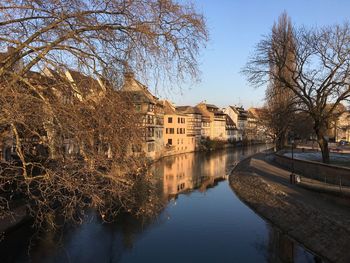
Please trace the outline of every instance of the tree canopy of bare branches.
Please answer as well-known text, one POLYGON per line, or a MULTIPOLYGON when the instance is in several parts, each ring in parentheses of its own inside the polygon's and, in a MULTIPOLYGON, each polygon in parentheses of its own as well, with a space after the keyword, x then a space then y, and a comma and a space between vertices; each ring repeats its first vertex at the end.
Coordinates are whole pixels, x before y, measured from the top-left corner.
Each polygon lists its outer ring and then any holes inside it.
POLYGON ((12 138, 16 157, 10 162, 0 165, 0 217, 11 212, 11 203, 14 198, 25 200, 31 214, 39 224, 44 222, 54 224, 57 213, 65 219, 79 221, 86 208, 94 208, 103 216, 114 216, 121 209, 138 214, 152 214, 158 208, 154 192, 153 180, 147 169, 143 156, 130 155, 131 146, 141 143, 143 137, 141 116, 135 112, 132 102, 118 90, 126 71, 178 80, 188 76, 196 77, 198 70, 197 56, 200 48, 207 39, 207 32, 203 16, 190 4, 181 4, 171 0, 84 0, 64 1, 7 0, 0 3, 0 48, 7 52, 1 52, 0 71, 0 130, 2 138, 12 138))
POLYGON ((18 74, 22 75, 30 70, 50 66, 72 67, 90 75, 98 73, 110 79, 118 78, 125 68, 134 72, 148 72, 156 70, 168 76, 182 77, 187 74, 196 75, 198 69, 197 56, 199 48, 208 38, 203 16, 197 13, 192 5, 179 4, 171 0, 108 0, 40 1, 27 0, 23 1, 9 0, 3 2, 0 7, 0 47, 5 48, 9 46, 14 46, 12 55, 4 59, 0 74, 13 68, 17 64, 21 62, 22 66, 18 74))
POLYGON ((290 46, 287 41, 272 34, 265 37, 258 43, 254 54, 249 60, 244 70, 250 83, 258 86, 266 84, 272 80, 280 82, 298 98, 299 109, 308 113, 313 121, 314 130, 317 136, 318 142, 321 149, 324 162, 329 162, 329 154, 328 143, 326 133, 329 121, 333 117, 335 110, 341 102, 348 100, 350 95, 350 81, 349 77, 350 69, 350 28, 348 23, 343 24, 318 28, 293 27, 292 32, 294 45, 290 46), (274 70, 270 69, 272 64, 274 70))

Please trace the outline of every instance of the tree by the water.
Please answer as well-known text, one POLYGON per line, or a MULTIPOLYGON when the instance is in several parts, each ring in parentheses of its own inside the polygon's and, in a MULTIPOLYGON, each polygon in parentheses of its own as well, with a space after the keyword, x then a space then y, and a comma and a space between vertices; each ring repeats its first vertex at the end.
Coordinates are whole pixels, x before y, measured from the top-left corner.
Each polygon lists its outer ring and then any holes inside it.
POLYGON ((118 91, 125 72, 132 72, 155 79, 181 80, 187 76, 196 77, 198 71, 197 54, 207 39, 207 31, 203 16, 196 11, 193 5, 167 0, 77 0, 73 1, 57 0, 38 1, 28 0, 8 0, 0 3, 0 47, 2 51, 0 65, 0 124, 1 140, 14 139, 15 156, 11 162, 0 164, 0 217, 10 213, 13 199, 26 200, 29 211, 39 224, 43 222, 54 224, 56 215, 69 220, 80 221, 86 208, 94 208, 104 218, 112 218, 121 209, 138 214, 151 214, 157 207, 153 193, 152 177, 148 175, 144 157, 127 154, 131 146, 139 144, 143 137, 141 116, 135 112, 131 101, 118 91))
MULTIPOLYGON (((296 98, 291 90, 286 87, 282 82, 277 79, 272 77, 266 91, 266 111, 267 113, 266 124, 274 134, 276 149, 280 150, 287 144, 288 134, 292 122, 294 118, 296 98)), ((289 63, 288 67, 293 67, 294 62, 293 59, 294 47, 292 27, 291 21, 286 12, 284 13, 278 18, 278 23, 273 26, 272 31, 273 51, 278 53, 278 56, 285 59, 287 64, 289 63), (283 42, 288 46, 286 51, 278 48, 279 42, 283 42), (277 45, 277 47, 273 46, 277 45)), ((291 79, 291 72, 284 70, 279 73, 283 74, 286 79, 291 79)), ((279 70, 272 62, 270 65, 270 71, 275 72, 279 70)), ((274 54, 270 55, 274 57, 274 54)))
POLYGON ((248 77, 248 81, 252 84, 258 86, 264 85, 268 83, 280 83, 286 89, 290 90, 297 99, 297 105, 298 111, 306 112, 311 118, 313 122, 313 128, 322 153, 323 162, 329 163, 329 153, 327 131, 330 122, 338 112, 336 110, 342 102, 347 101, 350 96, 350 28, 348 22, 340 25, 328 26, 317 28, 294 27, 290 29, 291 31, 293 45, 273 33, 263 38, 258 44, 253 55, 249 60, 243 71, 248 77))

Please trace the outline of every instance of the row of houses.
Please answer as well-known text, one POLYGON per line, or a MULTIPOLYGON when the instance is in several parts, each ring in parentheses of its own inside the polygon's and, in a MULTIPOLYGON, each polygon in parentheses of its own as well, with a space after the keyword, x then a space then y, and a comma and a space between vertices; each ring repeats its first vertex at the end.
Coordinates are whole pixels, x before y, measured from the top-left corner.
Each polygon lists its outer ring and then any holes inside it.
MULTIPOLYGON (((153 95, 145 85, 136 80, 133 73, 125 73, 124 78, 124 83, 120 91, 129 97, 134 105, 136 112, 142 116, 143 144, 131 147, 130 152, 144 152, 150 159, 156 159, 163 156, 195 151, 201 148, 203 141, 208 140, 214 140, 231 143, 245 140, 254 141, 263 141, 267 140, 256 133, 259 125, 256 116, 256 109, 246 110, 242 107, 232 106, 225 108, 220 108, 215 105, 202 102, 194 106, 177 106, 169 101, 160 99, 153 95)), ((104 97, 109 86, 107 82, 87 76, 77 71, 69 70, 62 72, 47 68, 40 73, 36 72, 29 72, 26 76, 29 82, 62 101, 63 104, 74 104, 74 100, 83 101, 92 101, 97 103, 104 97)), ((16 155, 14 137, 11 131, 6 125, 1 125, 0 130, 0 160, 10 160, 16 155)), ((79 146, 73 138, 67 137, 57 142, 67 155, 79 153, 79 146)), ((56 134, 50 128, 50 119, 45 124, 46 136, 48 140, 56 134)), ((9 49, 6 53, 0 53, 0 64, 11 53, 13 49, 9 49)), ((20 63, 12 70, 16 71, 23 67, 20 63)))
POLYGON ((222 109, 212 104, 202 102, 194 106, 177 106, 167 100, 162 100, 151 94, 147 87, 135 79, 132 73, 125 74, 125 81, 121 91, 128 94, 131 98, 135 106, 135 110, 143 115, 143 123, 145 131, 143 150, 149 158, 156 159, 163 156, 195 151, 201 147, 201 143, 205 140, 215 140, 229 143, 240 142, 244 140, 264 142, 266 141, 266 129, 262 126, 258 120, 258 113, 259 109, 253 108, 246 110, 243 107, 231 106, 222 109))

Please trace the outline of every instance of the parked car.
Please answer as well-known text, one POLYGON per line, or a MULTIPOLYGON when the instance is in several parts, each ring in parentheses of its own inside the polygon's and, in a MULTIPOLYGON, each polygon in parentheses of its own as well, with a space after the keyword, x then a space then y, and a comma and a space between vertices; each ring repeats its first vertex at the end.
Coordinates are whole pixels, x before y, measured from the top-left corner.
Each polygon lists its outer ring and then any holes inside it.
POLYGON ((340 140, 342 141, 339 141, 339 145, 342 146, 349 145, 349 142, 344 140, 340 140))

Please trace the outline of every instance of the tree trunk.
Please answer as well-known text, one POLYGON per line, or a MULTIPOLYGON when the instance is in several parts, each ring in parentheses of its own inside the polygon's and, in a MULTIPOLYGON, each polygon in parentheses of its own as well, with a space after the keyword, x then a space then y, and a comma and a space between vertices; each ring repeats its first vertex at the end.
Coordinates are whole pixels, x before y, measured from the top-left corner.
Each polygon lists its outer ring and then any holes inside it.
POLYGON ((277 136, 276 141, 276 145, 277 151, 282 150, 287 143, 287 139, 286 132, 280 132, 277 136))
POLYGON ((325 138, 324 134, 322 132, 318 132, 317 135, 318 144, 319 144, 321 151, 322 155, 322 159, 323 163, 327 163, 327 165, 330 161, 329 154, 328 142, 325 138))
POLYGON ((284 146, 283 139, 282 141, 281 137, 278 137, 276 141, 276 147, 277 151, 282 150, 284 146))

